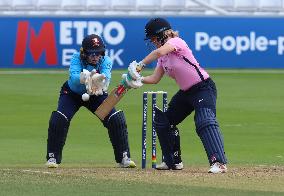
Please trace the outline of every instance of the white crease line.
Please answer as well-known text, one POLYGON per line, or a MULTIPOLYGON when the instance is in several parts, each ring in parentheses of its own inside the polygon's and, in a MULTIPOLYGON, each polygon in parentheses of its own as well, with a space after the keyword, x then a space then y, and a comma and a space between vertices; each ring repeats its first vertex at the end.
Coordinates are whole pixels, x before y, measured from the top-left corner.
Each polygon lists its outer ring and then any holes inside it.
POLYGON ((43 171, 33 170, 22 170, 22 172, 26 172, 35 173, 39 173, 48 174, 52 174, 52 172, 43 171))
POLYGON ((12 171, 12 169, 6 168, 0 170, 7 171, 12 171))

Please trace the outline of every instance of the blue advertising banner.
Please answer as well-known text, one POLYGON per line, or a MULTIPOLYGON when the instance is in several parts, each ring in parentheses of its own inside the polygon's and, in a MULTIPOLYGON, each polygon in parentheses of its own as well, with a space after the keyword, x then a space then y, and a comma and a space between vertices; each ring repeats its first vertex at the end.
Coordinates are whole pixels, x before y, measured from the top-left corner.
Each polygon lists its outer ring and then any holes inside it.
MULTIPOLYGON (((92 18, 52 17, 35 17, 31 18, 15 17, 1 17, 0 20, 1 31, 0 42, 2 44, 0 56, 0 68, 61 68, 68 67, 72 54, 80 49, 81 43, 85 35, 95 33, 101 35, 103 38, 107 47, 107 54, 114 60, 114 68, 126 68, 131 61, 135 60, 139 61, 153 49, 145 44, 144 37, 144 27, 149 18, 121 17, 92 18)), ((284 18, 249 17, 168 17, 173 29, 179 31, 180 37, 186 41, 200 64, 206 68, 284 68, 283 58, 284 48, 284 18)))

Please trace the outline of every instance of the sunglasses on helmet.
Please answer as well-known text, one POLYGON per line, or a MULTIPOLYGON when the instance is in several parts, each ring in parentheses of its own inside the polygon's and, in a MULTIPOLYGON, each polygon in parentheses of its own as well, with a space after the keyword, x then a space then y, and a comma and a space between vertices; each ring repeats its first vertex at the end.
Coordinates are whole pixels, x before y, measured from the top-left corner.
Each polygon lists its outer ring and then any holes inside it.
POLYGON ((89 57, 94 57, 103 56, 104 52, 100 51, 101 52, 95 52, 87 53, 85 54, 89 57))

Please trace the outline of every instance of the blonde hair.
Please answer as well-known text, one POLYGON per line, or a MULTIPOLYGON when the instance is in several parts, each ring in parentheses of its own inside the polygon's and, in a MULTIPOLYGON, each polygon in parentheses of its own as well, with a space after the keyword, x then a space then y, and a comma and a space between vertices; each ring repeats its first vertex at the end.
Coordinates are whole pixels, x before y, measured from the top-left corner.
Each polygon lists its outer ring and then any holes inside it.
POLYGON ((178 31, 175 31, 171 29, 167 30, 164 32, 164 36, 165 35, 169 38, 179 37, 179 35, 178 31))

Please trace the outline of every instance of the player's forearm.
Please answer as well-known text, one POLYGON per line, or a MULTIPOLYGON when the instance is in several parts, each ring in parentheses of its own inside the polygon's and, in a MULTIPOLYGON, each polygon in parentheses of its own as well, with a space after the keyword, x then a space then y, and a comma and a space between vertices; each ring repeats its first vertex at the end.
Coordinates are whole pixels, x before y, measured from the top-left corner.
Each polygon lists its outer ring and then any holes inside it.
POLYGON ((164 74, 164 71, 162 67, 160 66, 156 66, 155 70, 154 71, 151 75, 143 77, 142 79, 142 83, 147 84, 156 84, 160 81, 164 74))
POLYGON ((70 74, 70 78, 73 84, 74 83, 75 85, 79 85, 80 83, 80 72, 76 71, 71 71, 70 74))
POLYGON ((157 84, 160 80, 160 78, 159 78, 154 75, 149 75, 151 76, 147 76, 143 77, 142 82, 142 83, 147 84, 157 84))
POLYGON ((172 45, 168 44, 166 44, 161 47, 153 51, 142 60, 145 64, 149 64, 154 61, 161 57, 162 56, 163 56, 175 50, 175 49, 172 45))
POLYGON ((160 54, 159 50, 155 50, 153 51, 145 57, 145 58, 141 61, 147 65, 156 60, 161 56, 163 55, 161 54, 160 54))

